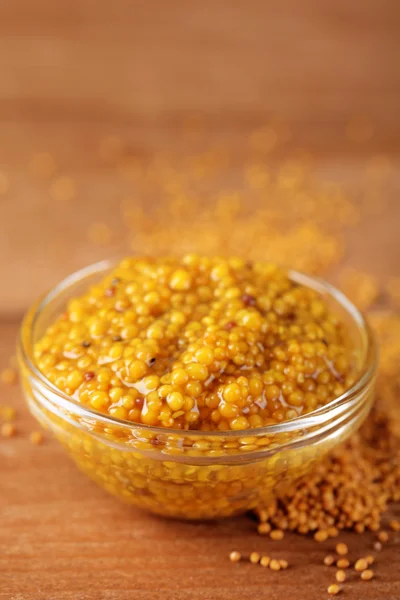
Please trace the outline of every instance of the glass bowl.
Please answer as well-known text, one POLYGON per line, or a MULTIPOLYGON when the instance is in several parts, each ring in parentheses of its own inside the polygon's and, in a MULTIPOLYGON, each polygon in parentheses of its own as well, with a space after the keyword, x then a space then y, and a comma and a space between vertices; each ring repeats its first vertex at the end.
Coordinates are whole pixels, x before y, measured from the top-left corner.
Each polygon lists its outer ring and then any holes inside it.
POLYGON ((204 432, 175 430, 138 424, 113 418, 81 404, 57 389, 35 366, 32 347, 53 320, 63 312, 69 299, 78 296, 108 273, 115 264, 106 261, 83 269, 68 277, 29 309, 21 326, 18 347, 18 353, 23 389, 31 412, 47 428, 51 430, 81 470, 108 491, 122 500, 161 515, 185 519, 211 519, 239 514, 267 503, 309 472, 319 460, 359 428, 373 404, 377 359, 377 346, 373 335, 363 316, 345 296, 332 286, 319 279, 290 270, 289 275, 293 281, 315 289, 330 306, 331 310, 346 324, 353 353, 358 362, 359 376, 354 385, 341 396, 320 409, 286 422, 271 426, 243 431, 204 432))

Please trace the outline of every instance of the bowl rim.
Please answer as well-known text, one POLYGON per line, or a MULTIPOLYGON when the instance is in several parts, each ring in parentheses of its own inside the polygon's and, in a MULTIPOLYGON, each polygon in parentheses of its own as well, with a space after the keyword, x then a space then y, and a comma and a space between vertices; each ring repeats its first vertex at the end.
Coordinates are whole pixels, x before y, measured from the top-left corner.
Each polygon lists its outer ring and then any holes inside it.
POLYGON ((37 320, 51 301, 74 285, 93 275, 104 273, 118 264, 118 260, 110 259, 94 263, 75 271, 64 278, 47 293, 32 304, 24 315, 19 331, 17 342, 18 355, 23 365, 51 394, 52 398, 59 397, 61 406, 70 408, 84 417, 93 418, 111 425, 118 425, 132 430, 166 436, 171 435, 184 438, 203 438, 221 437, 234 438, 255 437, 308 429, 325 423, 332 419, 336 413, 342 414, 354 405, 354 401, 373 379, 377 369, 378 357, 378 346, 376 337, 367 320, 351 301, 337 288, 320 277, 305 274, 296 270, 287 269, 288 275, 299 284, 311 287, 319 293, 327 294, 336 300, 357 325, 365 336, 366 344, 364 360, 357 378, 353 385, 340 396, 314 411, 287 421, 263 427, 240 430, 224 430, 218 431, 186 430, 147 425, 113 417, 82 404, 58 388, 43 375, 34 362, 31 351, 33 334, 37 320))

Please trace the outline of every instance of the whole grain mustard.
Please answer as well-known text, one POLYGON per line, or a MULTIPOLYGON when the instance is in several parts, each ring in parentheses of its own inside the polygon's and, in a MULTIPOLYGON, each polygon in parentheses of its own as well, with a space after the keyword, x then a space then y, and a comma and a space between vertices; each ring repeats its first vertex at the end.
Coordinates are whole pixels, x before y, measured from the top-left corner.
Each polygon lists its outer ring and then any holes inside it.
POLYGON ((344 324, 334 315, 316 291, 293 282, 286 271, 273 264, 247 261, 240 258, 210 258, 189 254, 179 258, 125 258, 110 274, 80 297, 70 300, 65 312, 50 326, 34 347, 34 358, 39 369, 55 386, 84 405, 115 418, 152 426, 183 430, 220 431, 258 428, 283 422, 314 410, 341 395, 355 381, 356 371, 344 324))
MULTIPOLYGON (((327 404, 351 386, 360 373, 358 349, 352 346, 349 329, 329 308, 328 302, 312 288, 295 283, 288 272, 273 264, 236 258, 202 257, 190 254, 179 258, 127 258, 79 297, 69 295, 65 311, 46 328, 34 333, 33 362, 42 374, 63 393, 58 396, 22 358, 22 381, 29 405, 44 427, 51 429, 81 470, 109 492, 124 501, 165 516, 190 519, 211 519, 239 514, 265 506, 300 478, 310 473, 317 463, 361 424, 366 412, 358 411, 348 424, 315 437, 318 425, 289 427, 291 420, 327 404), (278 423, 288 427, 268 427, 278 423), (66 404, 65 395, 74 401, 66 404)), ((36 306, 26 316, 22 329, 22 340, 29 340, 36 306)), ((259 533, 271 533, 270 523, 261 523, 259 533)), ((364 399, 368 410, 373 398, 372 387, 364 399)), ((287 528, 282 520, 273 530, 287 528)), ((259 564, 266 566, 267 557, 262 557, 259 564)), ((282 531, 271 536, 281 539, 282 531)), ((24 349, 33 352, 28 342, 24 349)))

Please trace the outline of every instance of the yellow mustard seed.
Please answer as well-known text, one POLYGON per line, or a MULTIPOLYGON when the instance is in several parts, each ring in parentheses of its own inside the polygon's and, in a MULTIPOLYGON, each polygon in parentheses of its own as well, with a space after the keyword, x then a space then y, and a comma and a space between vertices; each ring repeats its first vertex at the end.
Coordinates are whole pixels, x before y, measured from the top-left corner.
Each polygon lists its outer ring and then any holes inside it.
POLYGON ((261 535, 267 535, 271 530, 271 526, 269 523, 265 522, 264 523, 260 523, 257 528, 258 533, 261 535))
POLYGON ((279 560, 281 568, 282 569, 287 569, 289 565, 288 561, 285 559, 281 559, 279 560))
POLYGON ((328 531, 328 536, 332 538, 335 537, 337 537, 339 534, 339 530, 334 526, 330 527, 329 527, 327 531, 328 531))
POLYGON ((344 543, 338 543, 336 546, 336 553, 340 556, 344 556, 348 554, 348 548, 346 544, 344 543))
POLYGON ((279 560, 275 559, 271 559, 270 563, 269 564, 269 568, 274 571, 278 571, 281 570, 281 564, 279 560))
POLYGON ((377 535, 378 539, 381 543, 386 543, 389 539, 389 535, 387 531, 381 530, 383 531, 379 531, 377 535))
POLYGON ((315 541, 320 542, 326 541, 327 540, 329 536, 328 531, 324 530, 318 530, 314 535, 314 537, 315 541))
POLYGON ((191 285, 191 278, 190 273, 186 270, 182 269, 178 269, 171 274, 169 282, 169 285, 171 289, 179 291, 185 291, 189 289, 191 285))
POLYGON ((336 566, 340 569, 345 569, 349 567, 350 565, 350 561, 346 558, 341 558, 336 561, 336 566))
POLYGON ((400 530, 400 521, 398 520, 391 520, 390 523, 390 528, 395 532, 399 532, 400 530))
POLYGON ((374 576, 374 572, 372 570, 368 569, 362 572, 360 577, 363 581, 367 581, 371 580, 374 576))
POLYGON ((323 561, 326 566, 332 566, 334 564, 335 560, 334 556, 332 555, 327 555, 326 557, 325 555, 324 561, 323 561))
POLYGON ((255 552, 252 552, 250 555, 249 559, 252 564, 257 564, 259 563, 261 558, 259 553, 255 552))
POLYGON ((184 406, 184 402, 185 402, 183 394, 179 392, 172 392, 167 396, 167 400, 168 406, 172 409, 170 410, 176 411, 180 410, 184 406))
POLYGON ((12 423, 3 423, 0 430, 3 437, 10 437, 14 436, 16 432, 16 428, 14 424, 12 423))
POLYGON ((270 537, 272 540, 279 541, 283 539, 284 537, 284 531, 277 529, 276 530, 272 530, 270 533, 270 537))
POLYGON ((355 562, 354 569, 359 572, 366 570, 368 568, 368 564, 369 564, 366 558, 360 558, 355 562))
POLYGON ((340 591, 340 586, 337 584, 331 584, 327 589, 328 594, 331 595, 337 595, 340 591))
POLYGON ((346 579, 346 574, 344 570, 338 570, 336 573, 336 579, 338 582, 339 583, 343 583, 346 579))
POLYGON ((40 445, 43 441, 43 433, 39 431, 32 431, 30 435, 30 440, 32 444, 36 445, 40 445))
POLYGON ((368 565, 372 565, 373 564, 375 560, 374 556, 370 555, 369 554, 366 558, 366 562, 367 560, 368 565))
POLYGON ((265 555, 263 555, 260 560, 260 564, 261 566, 266 568, 269 567, 271 560, 271 559, 269 556, 265 555))
POLYGON ((236 551, 232 551, 229 555, 229 558, 231 562, 238 562, 241 560, 241 556, 240 552, 236 551))

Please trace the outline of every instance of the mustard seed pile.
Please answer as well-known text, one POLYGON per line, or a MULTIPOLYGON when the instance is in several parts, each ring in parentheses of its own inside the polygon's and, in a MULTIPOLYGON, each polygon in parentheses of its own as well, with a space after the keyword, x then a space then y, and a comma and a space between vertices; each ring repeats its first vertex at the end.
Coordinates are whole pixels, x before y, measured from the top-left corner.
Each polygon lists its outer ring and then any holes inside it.
POLYGON ((54 385, 83 404, 114 417, 148 425, 187 430, 242 430, 270 425, 291 419, 320 407, 342 394, 355 380, 357 371, 344 324, 332 313, 317 292, 291 280, 286 271, 272 264, 235 258, 211 258, 188 254, 181 259, 126 258, 102 281, 81 297, 70 300, 65 312, 35 345, 34 356, 39 369, 54 385))
POLYGON ((376 531, 380 529, 382 516, 387 509, 390 502, 398 502, 400 498, 400 442, 391 434, 388 418, 374 410, 371 416, 358 434, 354 434, 346 444, 336 449, 318 465, 314 469, 307 477, 298 481, 294 487, 267 506, 256 511, 260 520, 259 531, 263 527, 277 527, 303 534, 314 533, 314 539, 321 542, 338 535, 338 530, 349 529, 362 534, 365 530, 376 531))

